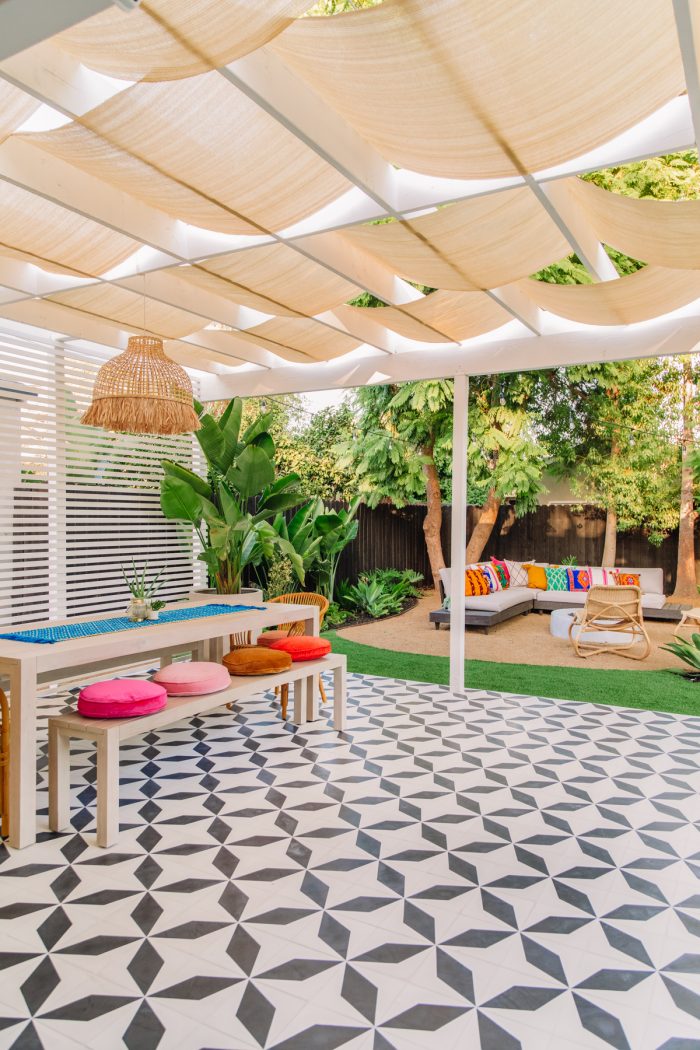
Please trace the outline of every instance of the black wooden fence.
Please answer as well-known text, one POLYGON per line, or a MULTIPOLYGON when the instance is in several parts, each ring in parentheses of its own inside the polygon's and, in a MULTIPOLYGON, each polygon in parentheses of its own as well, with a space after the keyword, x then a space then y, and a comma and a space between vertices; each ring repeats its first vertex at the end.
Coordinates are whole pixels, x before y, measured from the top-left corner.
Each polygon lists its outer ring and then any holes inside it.
MULTIPOLYGON (((502 508, 483 558, 492 556, 523 560, 530 559, 555 563, 568 556, 575 556, 579 565, 601 565, 606 515, 596 507, 576 508, 568 505, 555 504, 542 507, 517 519, 509 506, 502 508)), ((361 505, 358 513, 359 529, 357 539, 342 555, 338 577, 355 579, 360 572, 376 568, 410 568, 423 574, 426 582, 430 582, 430 570, 423 534, 424 505, 412 505, 399 509, 389 504, 381 504, 373 510, 361 505)), ((642 531, 618 534, 616 564, 622 567, 663 567, 668 594, 674 587, 678 543, 677 532, 673 532, 658 546, 652 545, 642 531)), ((443 507, 442 541, 445 558, 449 563, 451 506, 443 507)), ((469 530, 478 519, 479 508, 469 507, 469 530)))

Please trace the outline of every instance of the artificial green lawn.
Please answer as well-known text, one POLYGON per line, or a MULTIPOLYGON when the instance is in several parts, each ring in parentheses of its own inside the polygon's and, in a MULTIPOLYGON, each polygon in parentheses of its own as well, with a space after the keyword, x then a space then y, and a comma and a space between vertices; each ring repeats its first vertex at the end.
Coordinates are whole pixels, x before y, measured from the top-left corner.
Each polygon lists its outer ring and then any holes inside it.
MULTIPOLYGON (((473 688, 582 701, 700 716, 700 683, 692 683, 665 671, 611 670, 541 666, 468 660, 467 665, 467 685, 473 688)), ((449 677, 449 661, 447 657, 416 654, 383 650, 343 639, 332 631, 324 635, 332 642, 334 651, 347 655, 349 672, 447 685, 449 677)))

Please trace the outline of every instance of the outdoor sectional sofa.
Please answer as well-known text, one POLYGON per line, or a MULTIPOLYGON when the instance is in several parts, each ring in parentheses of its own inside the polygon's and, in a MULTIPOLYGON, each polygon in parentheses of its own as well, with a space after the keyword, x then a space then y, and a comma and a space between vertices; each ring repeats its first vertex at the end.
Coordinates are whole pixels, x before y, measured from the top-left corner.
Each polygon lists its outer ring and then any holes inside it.
MULTIPOLYGON (((533 611, 544 612, 560 608, 584 606, 587 591, 556 591, 533 589, 523 586, 515 586, 484 595, 464 598, 464 626, 487 628, 504 621, 533 611)), ((666 606, 664 591, 664 574, 661 568, 624 568, 625 572, 638 573, 643 594, 642 606, 644 615, 647 619, 679 621, 681 613, 678 608, 666 606)), ((440 608, 429 613, 429 619, 438 630, 441 624, 450 624, 450 609, 440 608)), ((450 594, 450 569, 444 569, 440 571, 441 581, 441 595, 443 599, 450 594)))

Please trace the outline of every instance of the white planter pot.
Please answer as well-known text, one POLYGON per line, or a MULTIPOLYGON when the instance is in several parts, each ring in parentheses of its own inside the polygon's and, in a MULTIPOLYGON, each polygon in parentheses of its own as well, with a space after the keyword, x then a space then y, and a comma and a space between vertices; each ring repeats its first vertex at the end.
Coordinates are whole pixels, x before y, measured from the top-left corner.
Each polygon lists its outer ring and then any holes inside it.
POLYGON ((238 594, 220 594, 216 592, 215 588, 200 588, 190 592, 189 596, 190 600, 200 600, 204 599, 221 604, 226 603, 244 605, 259 605, 263 603, 263 598, 262 591, 258 588, 243 588, 238 594))

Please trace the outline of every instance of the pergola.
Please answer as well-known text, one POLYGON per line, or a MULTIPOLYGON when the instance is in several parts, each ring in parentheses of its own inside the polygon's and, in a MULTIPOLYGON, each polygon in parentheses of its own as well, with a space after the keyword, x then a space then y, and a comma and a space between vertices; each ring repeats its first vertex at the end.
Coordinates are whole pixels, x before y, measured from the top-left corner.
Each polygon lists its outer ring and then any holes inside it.
MULTIPOLYGON (((464 567, 468 375, 686 352, 700 342, 700 202, 620 198, 578 178, 582 172, 693 147, 700 136, 700 3, 677 0, 594 0, 579 8, 556 0, 388 0, 376 7, 327 18, 302 18, 310 0, 71 0, 6 0, 0 7, 0 322, 43 330, 65 343, 122 349, 134 330, 159 335, 173 359, 199 372, 203 398, 314 390, 454 375, 453 593, 460 593, 464 567), (533 272, 575 251, 594 279, 589 286, 559 286, 531 280, 533 272), (648 264, 632 276, 619 277, 603 246, 607 244, 648 264), (387 303, 382 309, 349 305, 363 291, 387 303)), ((453 616, 450 686, 463 687, 464 631, 453 616)))

